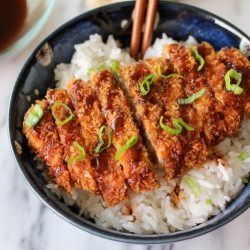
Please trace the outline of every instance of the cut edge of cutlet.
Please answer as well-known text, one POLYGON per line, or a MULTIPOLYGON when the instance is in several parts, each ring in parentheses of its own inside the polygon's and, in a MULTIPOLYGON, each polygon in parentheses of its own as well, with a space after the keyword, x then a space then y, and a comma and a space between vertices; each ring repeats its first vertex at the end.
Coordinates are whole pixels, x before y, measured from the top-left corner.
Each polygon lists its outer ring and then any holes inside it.
MULTIPOLYGON (((81 135, 79 120, 71 102, 71 99, 67 91, 63 89, 49 89, 46 94, 46 97, 52 108, 54 103, 60 102, 70 109, 73 115, 72 119, 63 125, 56 124, 56 128, 58 132, 60 141, 63 146, 64 152, 65 161, 68 167, 68 169, 75 186, 79 188, 80 187, 85 190, 98 194, 99 192, 95 176, 95 169, 91 165, 91 161, 89 157, 88 150, 86 147, 84 140, 81 135), (74 145, 75 142, 85 150, 85 158, 76 162, 69 163, 69 161, 72 157, 72 154, 77 155, 77 150, 74 145)), ((65 107, 60 111, 60 115, 65 114, 69 111, 65 111, 65 107)))
MULTIPOLYGON (((108 205, 109 206, 113 206, 117 204, 126 199, 127 195, 127 186, 125 182, 124 174, 120 167, 120 165, 114 160, 115 156, 115 150, 112 145, 101 153, 97 153, 92 150, 90 157, 92 158, 91 163, 95 162, 96 177, 99 188, 101 192, 103 198, 108 205)), ((67 86, 67 90, 71 93, 70 95, 72 99, 73 105, 77 113, 83 111, 81 108, 83 106, 89 105, 88 109, 91 109, 91 105, 95 105, 95 111, 96 115, 98 115, 100 119, 100 123, 92 123, 91 121, 96 118, 90 114, 91 113, 84 109, 84 116, 89 116, 90 120, 89 120, 93 127, 96 131, 95 135, 97 140, 92 140, 91 148, 95 148, 97 144, 98 140, 98 130, 101 126, 106 124, 106 119, 101 111, 98 99, 92 99, 96 95, 91 87, 87 82, 78 79, 74 79, 69 82, 67 86)), ((82 133, 87 130, 82 129, 82 133)))
POLYGON ((63 151, 56 128, 53 119, 52 115, 50 111, 48 102, 45 98, 41 100, 36 100, 35 104, 32 105, 26 112, 24 117, 23 126, 22 130, 26 137, 29 146, 33 152, 37 154, 38 158, 45 163, 48 174, 55 182, 59 187, 63 188, 66 192, 71 193, 72 189, 70 176, 66 165, 63 158, 63 153, 62 151, 58 159, 53 153, 53 160, 58 160, 59 162, 53 165, 50 161, 51 157, 47 158, 47 154, 52 154, 52 152, 45 150, 53 149, 57 150, 57 151, 61 149, 63 151), (43 110, 43 116, 41 119, 34 127, 30 128, 25 124, 25 120, 35 105, 36 104, 40 105, 43 110), (53 147, 48 147, 43 145, 45 140, 47 144, 47 140, 51 140, 50 142, 53 147), (44 138, 39 138, 42 134, 43 130, 45 130, 44 138), (56 146, 61 146, 61 147, 54 148, 55 144, 59 144, 56 146), (45 115, 48 121, 45 121, 45 115), (49 122, 50 127, 45 127, 48 126, 48 122, 49 122), (36 142, 37 143, 41 144, 36 146, 36 142), (38 134, 39 130, 41 132, 38 134))
POLYGON ((142 192, 154 190, 159 187, 159 183, 157 177, 154 167, 148 156, 148 152, 143 142, 137 126, 131 113, 131 108, 127 96, 125 95, 113 73, 111 70, 102 70, 91 75, 91 85, 98 93, 98 98, 101 104, 102 112, 106 114, 105 117, 113 132, 112 141, 114 141, 113 145, 119 150, 119 145, 123 145, 129 138, 133 134, 137 135, 139 139, 136 145, 126 151, 119 160, 120 163, 123 167, 126 179, 130 189, 136 192, 142 192), (114 124, 119 119, 122 114, 123 127, 121 127, 114 124), (135 155, 134 150, 135 152, 135 147, 139 150, 137 156, 137 162, 134 161, 135 155), (125 128, 126 126, 126 133, 123 133, 125 128), (130 166, 134 165, 133 170, 130 166), (130 175, 131 170, 134 174, 130 175))
MULTIPOLYGON (((119 79, 119 85, 125 96, 127 97, 129 105, 131 110, 131 114, 136 125, 139 131, 139 133, 142 139, 142 143, 143 143, 148 152, 148 157, 152 164, 154 169, 159 169, 155 166, 158 164, 157 159, 156 153, 154 148, 151 142, 147 137, 144 132, 143 125, 136 115, 137 109, 136 105, 132 97, 129 93, 129 91, 124 82, 122 75, 123 68, 119 69, 119 75, 118 73, 119 79)), ((133 64, 137 63, 144 60, 140 60, 140 61, 132 63, 133 64)), ((124 66, 127 67, 128 65, 124 66)))

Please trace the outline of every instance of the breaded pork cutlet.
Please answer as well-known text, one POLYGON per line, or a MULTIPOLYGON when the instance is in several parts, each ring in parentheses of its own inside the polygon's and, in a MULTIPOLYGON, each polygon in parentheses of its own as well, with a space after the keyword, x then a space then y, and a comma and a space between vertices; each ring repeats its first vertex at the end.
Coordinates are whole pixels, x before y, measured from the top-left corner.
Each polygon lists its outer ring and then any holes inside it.
POLYGON ((31 149, 46 165, 48 169, 48 174, 58 186, 66 190, 67 192, 71 192, 71 188, 70 177, 67 167, 64 161, 64 152, 63 147, 60 142, 50 109, 49 104, 46 99, 40 101, 36 101, 36 105, 39 105, 39 108, 42 109, 43 114, 40 120, 36 125, 32 127, 27 124, 29 117, 34 111, 34 105, 32 105, 25 115, 23 125, 23 132, 28 140, 28 143, 31 149))
MULTIPOLYGON (((172 44, 166 46, 164 50, 166 57, 173 66, 174 70, 183 76, 183 88, 185 92, 186 98, 193 95, 202 89, 206 90, 205 91, 201 98, 196 99, 193 103, 189 104, 197 111, 195 115, 197 119, 196 130, 203 134, 204 139, 207 145, 212 145, 216 144, 224 138, 226 134, 226 126, 223 115, 221 117, 222 107, 214 95, 214 91, 213 90, 207 81, 204 72, 207 72, 206 61, 204 68, 198 71, 199 64, 192 53, 191 49, 179 44, 172 44)), ((212 77, 211 75, 208 77, 212 77)))
POLYGON ((223 48, 217 53, 217 57, 218 55, 220 61, 224 64, 227 70, 234 69, 239 73, 240 73, 242 77, 242 81, 240 85, 241 85, 244 90, 242 94, 240 96, 243 101, 244 109, 249 118, 250 114, 250 62, 238 49, 234 48, 223 48))
MULTIPOLYGON (((151 91, 147 95, 143 95, 140 91, 140 84, 146 77, 152 73, 144 62, 140 60, 140 62, 133 64, 129 65, 122 69, 121 75, 128 94, 131 98, 134 105, 136 109, 136 114, 137 118, 141 124, 145 134, 151 145, 160 165, 165 167, 168 175, 173 177, 176 166, 178 163, 183 150, 182 147, 181 142, 178 137, 174 137, 169 135, 159 127, 159 119, 164 113, 163 105, 160 100, 159 85, 151 85, 151 91)), ((164 65, 160 61, 157 62, 162 66, 164 65)))
POLYGON ((103 70, 92 75, 91 82, 96 92, 101 105, 102 112, 105 114, 105 118, 109 127, 112 129, 112 142, 116 148, 117 151, 116 156, 116 160, 122 165, 126 180, 132 191, 140 192, 153 190, 159 187, 159 184, 156 178, 156 175, 149 160, 145 146, 143 145, 141 137, 133 119, 129 105, 128 100, 124 95, 123 91, 119 87, 117 82, 112 72, 108 70, 103 70))
MULTIPOLYGON (((172 136, 164 131, 165 136, 168 136, 168 141, 171 141, 170 149, 172 150, 171 155, 175 156, 175 161, 174 176, 181 175, 190 168, 193 168, 198 166, 206 160, 208 154, 208 150, 203 138, 200 134, 199 127, 197 126, 198 122, 196 110, 194 109, 192 105, 180 105, 179 100, 186 98, 184 77, 177 71, 168 59, 164 58, 165 59, 153 59, 144 61, 153 74, 157 76, 157 80, 153 84, 152 89, 152 93, 158 101, 163 111, 162 118, 163 118, 162 122, 171 128, 174 127, 175 121, 182 119, 189 127, 189 129, 185 129, 177 136, 172 136), (178 154, 174 153, 178 151, 178 154)), ((169 168, 167 168, 167 179, 172 176, 169 168)), ((160 123, 158 118, 158 126, 160 123)))
POLYGON ((81 126, 81 134, 87 141, 88 148, 92 158, 91 162, 95 169, 96 173, 96 178, 99 188, 104 199, 108 204, 109 206, 113 206, 123 200, 126 196, 127 187, 125 183, 125 178, 119 164, 115 159, 116 149, 111 145, 100 152, 98 152, 97 148, 100 138, 98 138, 98 132, 104 125, 106 129, 102 132, 104 147, 108 144, 107 132, 109 129, 106 124, 104 116, 101 110, 99 102, 96 95, 89 84, 80 80, 74 80, 69 83, 67 88, 72 100, 76 113, 79 118, 81 126))
POLYGON ((76 187, 95 193, 99 192, 97 184, 95 177, 95 169, 91 165, 90 157, 89 157, 85 143, 81 135, 81 128, 79 123, 78 118, 74 110, 72 105, 71 100, 66 90, 51 90, 53 89, 47 91, 46 97, 51 106, 59 137, 64 150, 65 160, 67 163, 71 178, 73 181, 76 187))
POLYGON ((82 136, 90 153, 93 154, 96 146, 98 143, 98 131, 101 126, 105 123, 104 117, 100 109, 100 105, 97 98, 96 94, 92 90, 91 86, 88 86, 88 83, 80 80, 76 79, 69 82, 67 86, 67 89, 69 93, 75 110, 79 119, 81 127, 82 136))
POLYGON ((211 89, 217 101, 216 113, 217 111, 223 120, 224 120, 226 129, 225 134, 222 139, 223 139, 227 136, 231 136, 236 135, 240 126, 242 120, 244 116, 244 103, 242 100, 243 95, 235 95, 232 91, 228 91, 225 87, 225 76, 230 68, 225 66, 225 64, 221 62, 219 55, 213 48, 210 44, 204 42, 196 46, 200 54, 204 59, 206 64, 203 71, 204 76, 207 84, 211 89))
POLYGON ((188 165, 196 165, 203 161, 207 154, 206 146, 197 133, 193 131, 183 131, 184 135, 172 135, 163 130, 160 124, 161 117, 164 124, 172 128, 174 121, 181 118, 193 128, 196 124, 196 120, 190 118, 190 114, 194 114, 194 109, 189 107, 184 110, 177 102, 177 99, 185 97, 183 86, 183 79, 174 70, 170 62, 164 58, 157 59, 151 59, 126 66, 121 72, 121 77, 123 78, 124 84, 136 108, 136 114, 139 121, 142 125, 143 130, 153 149, 160 165, 165 169, 166 175, 166 179, 170 179, 186 170, 188 165), (153 74, 154 78, 151 83, 148 93, 143 93, 141 88, 144 80, 153 74))

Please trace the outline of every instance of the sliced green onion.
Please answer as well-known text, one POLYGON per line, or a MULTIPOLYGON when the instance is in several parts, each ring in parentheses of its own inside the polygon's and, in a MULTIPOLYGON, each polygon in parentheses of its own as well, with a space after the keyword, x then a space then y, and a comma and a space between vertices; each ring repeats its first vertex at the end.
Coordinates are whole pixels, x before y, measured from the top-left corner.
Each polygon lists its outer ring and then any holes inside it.
POLYGON ((173 123, 175 127, 178 125, 182 126, 184 128, 188 131, 194 131, 195 129, 187 124, 187 123, 184 122, 182 118, 177 118, 179 119, 176 119, 173 123))
POLYGON ((173 73, 166 75, 162 74, 161 71, 160 65, 157 65, 157 72, 159 77, 166 78, 174 78, 174 77, 183 79, 185 78, 181 75, 177 73, 173 73))
POLYGON ((181 75, 177 73, 170 73, 172 74, 165 75, 161 75, 161 77, 169 79, 167 78, 179 78, 183 79, 185 78, 181 75))
POLYGON ((118 74, 119 66, 119 61, 117 60, 112 60, 111 65, 112 71, 117 74, 118 74))
POLYGON ((235 70, 234 69, 229 69, 225 75, 224 79, 226 84, 226 88, 228 91, 232 91, 235 95, 239 95, 245 90, 239 86, 241 82, 242 78, 242 77, 241 73, 239 73, 235 70), (233 78, 236 82, 236 84, 231 84, 231 78, 233 78))
POLYGON ((56 101, 52 106, 52 114, 55 120, 56 124, 61 126, 64 125, 68 122, 73 119, 74 116, 72 111, 67 105, 60 101, 56 101), (69 116, 63 120, 60 120, 56 115, 56 108, 58 107, 62 107, 67 111, 69 112, 69 116))
POLYGON ((120 64, 118 60, 112 60, 111 65, 112 71, 116 80, 119 81, 119 77, 118 73, 120 64))
POLYGON ((111 143, 111 133, 110 128, 109 128, 105 126, 101 126, 98 131, 98 137, 99 141, 97 147, 96 145, 95 151, 96 153, 100 153, 106 149, 110 147, 111 143), (108 142, 106 146, 102 146, 104 145, 103 135, 105 129, 107 135, 108 141, 108 142))
POLYGON ((199 184, 194 179, 187 175, 186 174, 183 178, 184 183, 189 187, 191 191, 197 199, 198 197, 199 199, 199 197, 201 194, 201 189, 199 184))
POLYGON ((74 140, 73 145, 80 153, 76 156, 68 160, 68 163, 71 164, 72 164, 85 158, 86 154, 86 153, 83 147, 80 145, 79 144, 76 140, 75 142, 74 140))
POLYGON ((160 126, 163 130, 172 135, 176 135, 181 134, 183 128, 184 128, 189 131, 194 131, 195 129, 187 124, 187 123, 184 122, 182 118, 178 118, 174 120, 173 124, 174 128, 172 128, 164 124, 163 121, 164 117, 162 115, 160 118, 160 126))
POLYGON ((211 199, 212 198, 207 198, 205 201, 206 204, 208 205, 212 205, 213 203, 211 199))
POLYGON ((240 153, 237 157, 240 161, 245 161, 249 156, 247 152, 243 151, 241 152, 240 153))
POLYGON ((87 76, 90 77, 90 76, 94 71, 94 67, 90 67, 87 71, 87 76))
POLYGON ((205 64, 205 62, 203 58, 199 53, 197 49, 198 48, 193 47, 191 50, 193 55, 195 58, 199 63, 199 65, 197 71, 201 71, 203 68, 205 64))
POLYGON ((242 183, 244 184, 248 184, 249 180, 249 178, 245 176, 245 177, 242 178, 242 183))
POLYGON ((34 108, 32 110, 28 115, 27 119, 25 120, 25 124, 30 128, 34 127, 40 120, 42 118, 43 114, 43 110, 39 104, 35 104, 34 108))
POLYGON ((121 146, 119 150, 116 152, 115 156, 115 160, 118 160, 116 161, 120 160, 121 156, 130 148, 137 144, 138 140, 139 140, 139 136, 137 135, 132 135, 126 142, 123 146, 121 146))
POLYGON ((179 99, 178 98, 177 103, 181 105, 187 104, 190 104, 196 100, 197 99, 201 97, 206 91, 205 87, 204 89, 203 87, 202 89, 195 93, 189 97, 185 99, 179 99))
POLYGON ((156 75, 152 73, 148 75, 147 75, 141 83, 140 86, 140 90, 142 94, 142 95, 146 95, 150 92, 150 88, 153 83, 156 79, 156 75))
POLYGON ((103 63, 101 63, 100 65, 99 63, 98 70, 102 70, 107 68, 107 64, 103 63))

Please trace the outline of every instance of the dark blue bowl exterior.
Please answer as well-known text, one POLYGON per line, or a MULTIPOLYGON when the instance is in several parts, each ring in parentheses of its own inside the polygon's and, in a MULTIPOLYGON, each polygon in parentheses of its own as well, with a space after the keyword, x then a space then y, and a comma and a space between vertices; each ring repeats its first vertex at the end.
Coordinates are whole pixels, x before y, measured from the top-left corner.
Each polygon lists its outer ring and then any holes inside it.
MULTIPOLYGON (((44 96, 48 87, 54 87, 54 69, 55 65, 62 62, 66 63, 70 62, 74 49, 74 44, 81 43, 88 39, 91 34, 98 33, 102 35, 105 41, 110 33, 117 39, 119 39, 124 47, 129 46, 131 30, 131 14, 133 7, 133 2, 125 2, 111 5, 109 5, 83 14, 75 18, 61 27, 43 41, 32 54, 24 66, 16 82, 11 99, 9 110, 9 126, 10 140, 15 157, 22 172, 29 185, 42 201, 61 217, 78 227, 84 230, 99 236, 119 241, 137 243, 152 244, 169 243, 194 237, 213 230, 223 225, 239 215, 248 208, 250 201, 250 185, 246 186, 237 199, 236 199, 221 213, 207 222, 187 230, 169 234, 149 235, 138 235, 110 230, 102 228, 78 215, 78 211, 76 207, 68 207, 45 187, 46 183, 40 173, 36 168, 33 156, 28 149, 26 141, 21 131, 22 127, 22 120, 25 112, 33 101, 44 96), (51 49, 52 53, 48 53, 49 63, 41 63, 40 59, 36 57, 46 43, 51 49), (17 153, 14 142, 16 140, 22 145, 23 151, 21 155, 17 153), (121 29, 121 21, 127 18, 128 24, 125 28, 121 29), (33 90, 39 89, 38 97, 33 90)), ((209 41, 217 50, 225 46, 238 48, 243 36, 249 43, 249 38, 239 30, 227 22, 212 14, 194 7, 178 3, 160 2, 159 7, 160 21, 154 37, 161 37, 162 33, 166 33, 170 36, 178 40, 184 40, 190 35, 194 36, 198 41, 209 41), (224 25, 228 26, 231 31, 218 25, 218 20, 224 25)))

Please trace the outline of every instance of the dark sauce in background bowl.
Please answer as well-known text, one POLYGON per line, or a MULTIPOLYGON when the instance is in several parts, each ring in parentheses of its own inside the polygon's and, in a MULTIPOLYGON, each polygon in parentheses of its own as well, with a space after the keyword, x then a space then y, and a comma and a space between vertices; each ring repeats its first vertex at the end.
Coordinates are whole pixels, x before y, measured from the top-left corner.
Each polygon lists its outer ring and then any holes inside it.
POLYGON ((17 39, 24 24, 27 13, 27 5, 26 0, 0 0, 0 51, 2 51, 11 45, 17 39))

